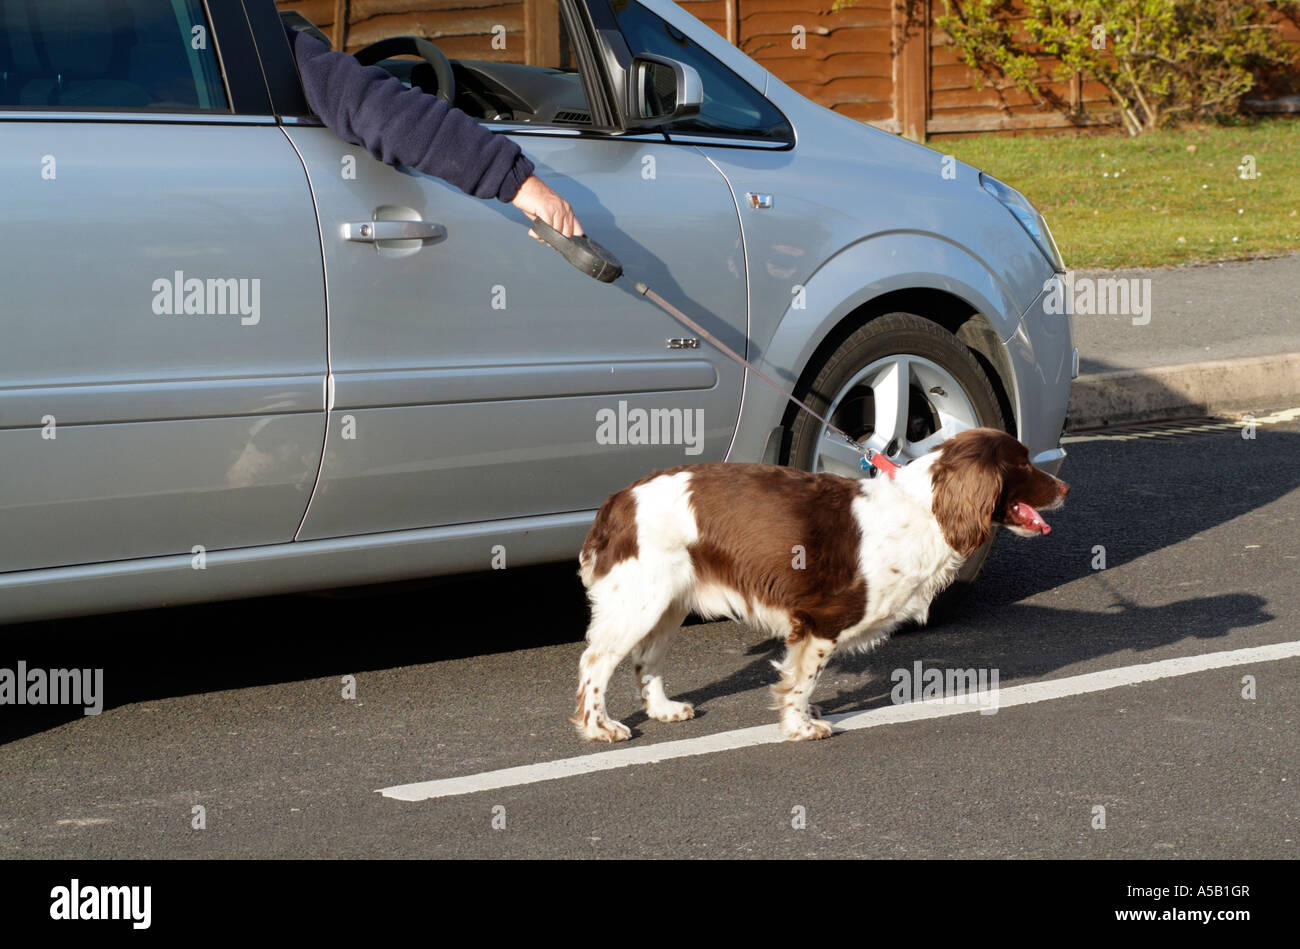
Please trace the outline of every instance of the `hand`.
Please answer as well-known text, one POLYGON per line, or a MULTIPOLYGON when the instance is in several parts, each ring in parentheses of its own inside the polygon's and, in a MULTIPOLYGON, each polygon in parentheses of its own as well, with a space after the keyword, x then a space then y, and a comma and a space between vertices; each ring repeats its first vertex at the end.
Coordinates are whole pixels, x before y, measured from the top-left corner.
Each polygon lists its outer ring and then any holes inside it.
MULTIPOLYGON (((526 179, 519 189, 512 203, 526 214, 530 219, 539 218, 567 237, 582 236, 584 233, 571 206, 561 197, 535 175, 526 179)), ((539 240, 541 239, 530 231, 530 235, 539 240)))

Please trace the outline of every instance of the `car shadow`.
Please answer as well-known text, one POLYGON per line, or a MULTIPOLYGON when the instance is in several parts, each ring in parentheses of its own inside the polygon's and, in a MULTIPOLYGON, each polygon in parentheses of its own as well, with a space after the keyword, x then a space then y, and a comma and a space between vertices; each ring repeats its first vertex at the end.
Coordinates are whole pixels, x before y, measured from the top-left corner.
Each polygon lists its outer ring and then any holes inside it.
MULTIPOLYGON (((25 623, 1 627, 0 668, 14 669, 19 659, 30 669, 103 668, 107 709, 148 700, 392 668, 574 642, 584 635, 588 618, 585 594, 572 562, 327 591, 25 623)), ((0 744, 83 717, 81 706, 0 706, 0 744)))

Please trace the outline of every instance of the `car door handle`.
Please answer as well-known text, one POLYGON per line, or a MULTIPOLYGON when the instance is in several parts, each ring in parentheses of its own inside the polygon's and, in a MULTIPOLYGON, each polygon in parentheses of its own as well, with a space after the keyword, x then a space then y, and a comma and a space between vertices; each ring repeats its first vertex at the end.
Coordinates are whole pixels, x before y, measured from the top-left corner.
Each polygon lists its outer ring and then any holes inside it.
POLYGON ((342 231, 344 238, 350 241, 372 243, 379 241, 400 240, 437 240, 446 236, 446 227, 434 222, 399 220, 383 220, 342 224, 342 231))

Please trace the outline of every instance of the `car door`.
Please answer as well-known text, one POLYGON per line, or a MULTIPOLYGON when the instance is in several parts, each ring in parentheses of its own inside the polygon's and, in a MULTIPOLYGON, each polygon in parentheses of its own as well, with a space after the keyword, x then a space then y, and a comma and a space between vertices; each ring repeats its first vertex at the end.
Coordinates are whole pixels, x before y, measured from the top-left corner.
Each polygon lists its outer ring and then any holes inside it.
POLYGON ((292 541, 306 509, 323 446, 325 351, 323 272, 311 195, 301 163, 273 117, 240 3, 201 0, 64 0, 58 4, 0 3, 0 199, 7 221, 0 233, 0 332, 0 572, 292 541))
MULTIPOLYGON (((692 334, 638 295, 627 281, 602 285, 582 275, 551 249, 528 236, 525 215, 508 205, 473 198, 432 177, 382 164, 324 128, 306 122, 285 125, 309 172, 320 221, 329 296, 331 404, 321 476, 300 539, 594 509, 612 492, 655 468, 724 458, 730 444, 740 403, 742 372, 706 343, 690 349, 692 334), (409 241, 364 240, 365 226, 401 220, 421 223, 427 237, 409 241)), ((646 282, 738 350, 744 346, 747 305, 743 254, 736 205, 724 178, 696 149, 668 144, 662 134, 620 135, 583 128, 580 108, 567 108, 567 126, 549 116, 491 123, 499 133, 512 135, 535 163, 538 175, 571 202, 585 230, 617 255, 630 275, 646 282)), ((460 66, 502 78, 496 68, 461 46, 460 66)), ((493 36, 486 34, 478 55, 489 55, 493 36)), ((575 41, 564 35, 555 49, 575 41)))

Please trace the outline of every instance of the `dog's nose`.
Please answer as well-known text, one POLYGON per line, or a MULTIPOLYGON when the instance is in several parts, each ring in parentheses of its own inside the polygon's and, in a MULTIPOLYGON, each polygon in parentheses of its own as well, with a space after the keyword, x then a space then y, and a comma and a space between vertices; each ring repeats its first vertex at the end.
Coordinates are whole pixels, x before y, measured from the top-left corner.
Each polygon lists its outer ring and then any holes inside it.
POLYGON ((1059 490, 1060 497, 1063 499, 1067 496, 1070 490, 1070 485, 1067 483, 1058 479, 1060 487, 1059 490))

